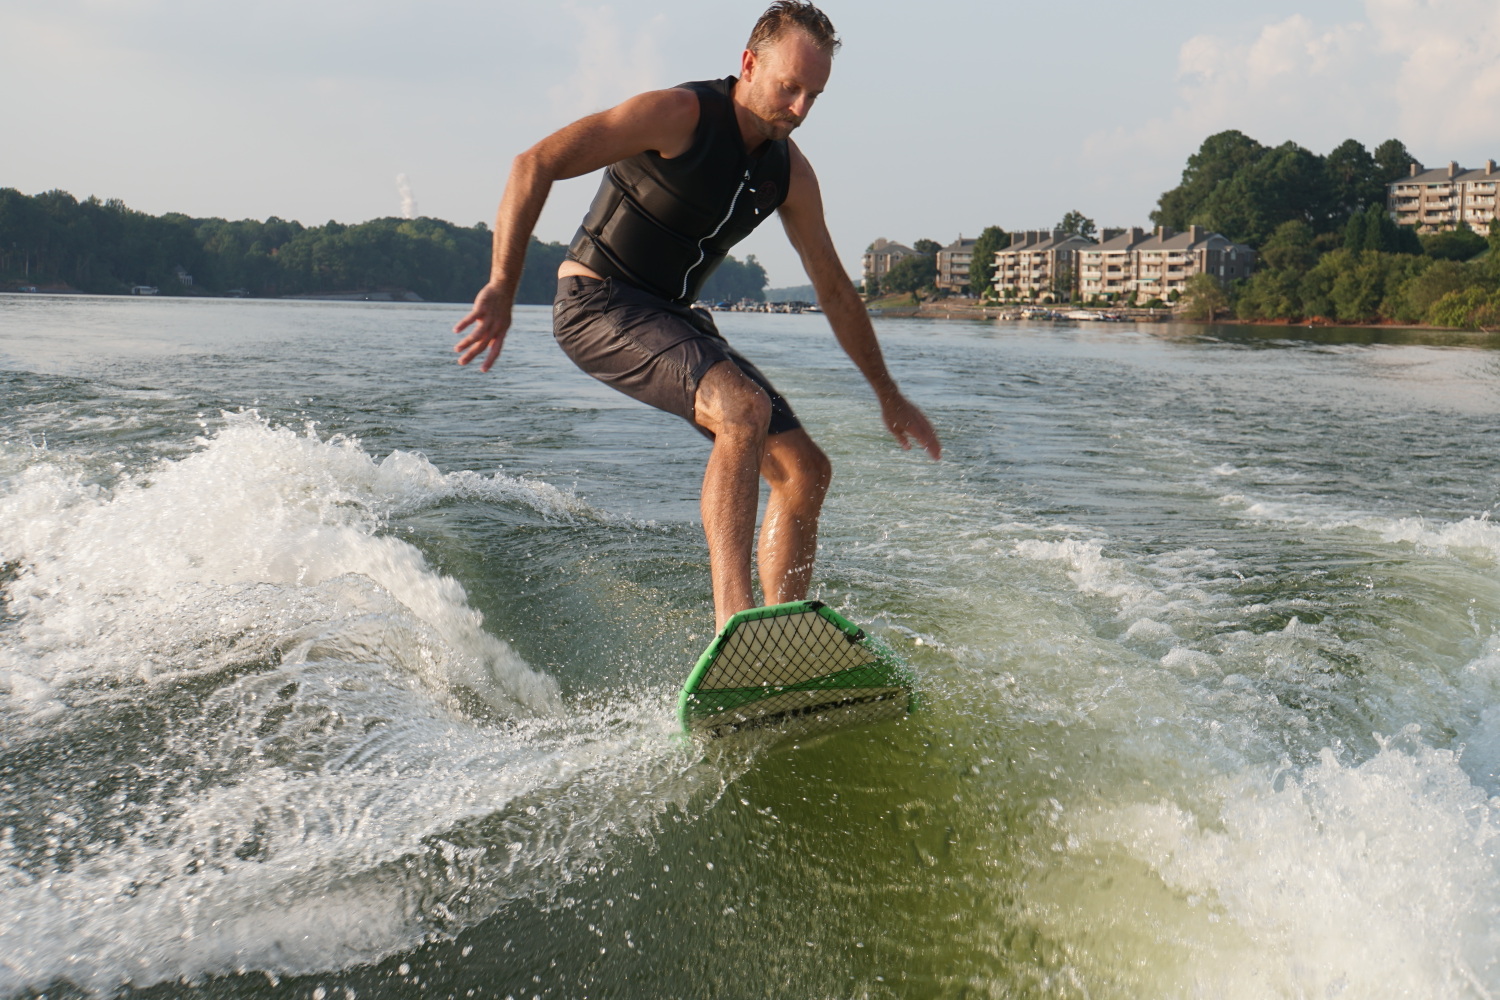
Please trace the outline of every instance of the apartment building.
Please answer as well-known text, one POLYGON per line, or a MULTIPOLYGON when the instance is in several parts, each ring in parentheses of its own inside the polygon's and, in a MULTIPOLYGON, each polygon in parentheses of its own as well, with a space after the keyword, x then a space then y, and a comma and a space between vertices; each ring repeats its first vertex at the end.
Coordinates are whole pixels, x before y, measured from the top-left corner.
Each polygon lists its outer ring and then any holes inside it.
POLYGON ((1127 299, 1134 293, 1138 301, 1168 300, 1174 292, 1182 294, 1189 278, 1198 273, 1210 273, 1225 283, 1252 275, 1257 254, 1249 247, 1195 225, 1180 233, 1163 225, 1151 233, 1140 227, 1105 231, 1103 243, 1089 245, 1078 253, 1077 289, 1083 299, 1127 299))
POLYGON ((938 251, 936 258, 937 272, 936 287, 953 292, 967 292, 970 279, 970 269, 976 240, 964 238, 960 235, 956 241, 938 251))
POLYGON ((918 256, 918 251, 899 243, 880 238, 873 242, 862 257, 864 279, 867 285, 872 277, 878 281, 882 280, 891 267, 905 257, 918 256))
POLYGON ((1011 246, 995 252, 996 269, 993 286, 998 295, 1025 298, 1039 298, 1047 293, 1066 298, 1074 285, 1077 268, 1077 254, 1095 245, 1087 238, 1058 231, 1041 230, 1011 233, 1011 246))
POLYGON ((1392 219, 1400 225, 1413 226, 1422 234, 1456 229, 1460 222, 1466 223, 1477 233, 1487 236, 1496 217, 1497 183, 1500 179, 1495 160, 1489 159, 1483 169, 1464 170, 1455 162, 1450 162, 1447 167, 1425 170, 1416 162, 1410 164, 1410 175, 1388 185, 1388 210, 1392 219))

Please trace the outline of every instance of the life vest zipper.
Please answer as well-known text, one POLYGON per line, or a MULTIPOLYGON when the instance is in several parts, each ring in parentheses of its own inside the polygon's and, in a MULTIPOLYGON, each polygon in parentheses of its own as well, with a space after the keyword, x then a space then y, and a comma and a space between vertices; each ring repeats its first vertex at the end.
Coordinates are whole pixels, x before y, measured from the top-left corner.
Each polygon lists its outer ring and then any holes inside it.
POLYGON ((705 242, 717 236, 722 229, 732 217, 737 206, 738 199, 751 177, 751 170, 747 168, 733 195, 728 211, 713 231, 698 240, 699 257, 697 261, 689 267, 685 273, 679 299, 686 298, 691 273, 706 260, 705 242))

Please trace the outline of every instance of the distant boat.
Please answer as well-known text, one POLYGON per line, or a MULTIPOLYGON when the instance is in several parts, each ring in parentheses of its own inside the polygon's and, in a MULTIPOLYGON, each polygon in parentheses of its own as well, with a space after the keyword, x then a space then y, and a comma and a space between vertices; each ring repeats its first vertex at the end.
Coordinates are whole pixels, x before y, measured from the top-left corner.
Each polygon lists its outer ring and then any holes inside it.
POLYGON ((1096 310, 1076 309, 1061 313, 1062 317, 1068 319, 1086 321, 1113 322, 1121 322, 1124 318, 1120 313, 1096 310))
POLYGON ((131 295, 154 296, 160 292, 157 286, 143 285, 134 285, 131 289, 131 295))

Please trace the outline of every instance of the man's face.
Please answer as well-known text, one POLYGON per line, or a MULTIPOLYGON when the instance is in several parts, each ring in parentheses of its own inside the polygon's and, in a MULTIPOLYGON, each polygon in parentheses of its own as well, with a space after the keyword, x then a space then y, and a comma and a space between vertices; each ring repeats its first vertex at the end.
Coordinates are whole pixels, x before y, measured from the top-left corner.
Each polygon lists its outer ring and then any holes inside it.
POLYGON ((773 141, 785 140, 802 122, 825 87, 831 71, 832 57, 823 52, 801 30, 791 30, 757 54, 748 50, 743 54, 741 82, 745 85, 744 104, 753 115, 763 138, 773 141))

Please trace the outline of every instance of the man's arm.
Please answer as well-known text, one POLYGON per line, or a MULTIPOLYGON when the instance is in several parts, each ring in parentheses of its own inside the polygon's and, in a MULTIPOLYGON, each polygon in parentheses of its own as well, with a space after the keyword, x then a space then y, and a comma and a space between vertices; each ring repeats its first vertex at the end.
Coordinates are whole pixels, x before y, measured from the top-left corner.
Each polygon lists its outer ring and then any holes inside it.
POLYGON ((935 459, 940 457, 941 443, 923 412, 902 395, 885 365, 868 312, 839 261, 825 221, 819 186, 812 166, 793 142, 791 147, 792 165, 788 195, 779 211, 786 233, 799 255, 838 342, 854 362, 876 393, 886 426, 904 449, 916 441, 935 459))
POLYGON ((698 97, 688 90, 674 89, 644 93, 608 110, 584 118, 557 131, 515 158, 496 217, 491 275, 468 314, 453 327, 456 334, 474 325, 474 329, 454 346, 462 366, 487 351, 480 370, 487 372, 496 361, 511 322, 512 306, 521 275, 527 245, 554 181, 579 176, 650 149, 670 158, 688 149, 698 120, 698 97))

